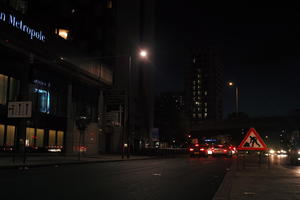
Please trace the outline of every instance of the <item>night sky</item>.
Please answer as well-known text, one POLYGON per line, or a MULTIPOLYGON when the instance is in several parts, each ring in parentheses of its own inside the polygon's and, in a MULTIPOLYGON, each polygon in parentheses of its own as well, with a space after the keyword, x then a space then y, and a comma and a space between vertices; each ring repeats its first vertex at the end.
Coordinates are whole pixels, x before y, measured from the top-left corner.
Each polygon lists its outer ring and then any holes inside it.
POLYGON ((240 111, 246 113, 250 116, 262 116, 285 115, 294 109, 300 108, 300 97, 298 85, 300 72, 300 13, 295 5, 269 4, 252 4, 246 1, 239 3, 235 2, 230 4, 226 2, 218 4, 220 2, 206 3, 200 3, 196 1, 176 1, 164 0, 158 2, 157 14, 156 57, 156 75, 157 79, 156 83, 157 93, 165 91, 184 91, 184 69, 187 65, 190 48, 213 47, 221 49, 224 62, 224 117, 235 110, 234 88, 227 88, 226 81, 231 80, 238 83, 240 90, 240 111))

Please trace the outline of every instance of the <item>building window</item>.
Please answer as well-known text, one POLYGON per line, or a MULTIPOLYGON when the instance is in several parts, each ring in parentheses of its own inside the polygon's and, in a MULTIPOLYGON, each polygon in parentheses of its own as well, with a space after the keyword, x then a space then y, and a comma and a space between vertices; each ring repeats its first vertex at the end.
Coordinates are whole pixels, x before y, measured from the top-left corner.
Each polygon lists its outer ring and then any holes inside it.
POLYGON ((206 97, 208 93, 207 92, 206 90, 204 93, 206 97))
POLYGON ((0 146, 3 146, 4 144, 4 136, 5 126, 1 124, 0 125, 0 146))
POLYGON ((5 105, 6 105, 7 99, 7 95, 8 81, 8 77, 4 75, 0 74, 0 104, 5 105))
POLYGON ((11 77, 9 79, 9 101, 16 101, 19 93, 20 87, 20 81, 15 79, 11 77))
POLYGON ((37 101, 38 111, 40 112, 49 114, 50 112, 50 94, 48 91, 41 89, 37 89, 36 87, 34 91, 37 95, 37 101))
POLYGON ((51 147, 56 145, 56 131, 54 130, 49 130, 49 139, 48 146, 51 147))
POLYGON ((204 117, 207 118, 208 114, 206 113, 204 113, 204 117))
POLYGON ((57 131, 57 145, 59 146, 63 146, 64 138, 64 132, 62 131, 57 131))
POLYGON ((26 147, 32 146, 32 147, 34 146, 35 134, 35 129, 33 128, 26 128, 26 139, 25 143, 26 147))
POLYGON ((64 133, 63 131, 49 130, 49 141, 48 145, 50 148, 53 147, 60 147, 60 149, 63 145, 64 139, 64 133))
POLYGON ((108 0, 107 3, 107 8, 111 9, 113 7, 113 3, 112 0, 108 0))
POLYGON ((195 112, 194 114, 193 112, 193 118, 197 117, 196 116, 195 112))
POLYGON ((25 0, 9 0, 9 5, 12 7, 16 10, 22 13, 23 14, 25 14, 27 12, 28 8, 28 2, 25 0))
POLYGON ((37 129, 36 132, 36 138, 35 136, 36 140, 36 147, 43 147, 44 145, 44 130, 42 129, 37 129))
POLYGON ((59 35, 61 37, 66 40, 69 40, 70 38, 70 31, 66 29, 58 29, 58 27, 55 31, 55 34, 59 35))
POLYGON ((14 146, 15 134, 15 126, 9 125, 8 124, 7 129, 6 142, 6 146, 14 146))

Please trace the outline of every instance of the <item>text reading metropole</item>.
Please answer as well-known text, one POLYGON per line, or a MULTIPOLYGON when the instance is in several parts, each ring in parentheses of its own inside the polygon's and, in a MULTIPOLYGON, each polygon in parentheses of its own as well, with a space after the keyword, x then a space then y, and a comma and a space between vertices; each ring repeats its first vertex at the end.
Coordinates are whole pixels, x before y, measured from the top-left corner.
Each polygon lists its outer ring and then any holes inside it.
POLYGON ((46 37, 45 36, 42 31, 37 31, 24 24, 22 20, 18 20, 14 15, 10 14, 9 15, 5 13, 0 11, 0 22, 5 22, 14 27, 28 34, 30 38, 30 39, 34 39, 34 38, 39 40, 45 42, 46 37))

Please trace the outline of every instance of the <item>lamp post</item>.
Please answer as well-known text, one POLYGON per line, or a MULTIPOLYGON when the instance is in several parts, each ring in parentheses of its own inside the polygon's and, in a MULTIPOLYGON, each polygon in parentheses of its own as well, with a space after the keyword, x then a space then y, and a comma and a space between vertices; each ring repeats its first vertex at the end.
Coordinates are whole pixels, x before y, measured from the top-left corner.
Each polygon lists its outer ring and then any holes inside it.
MULTIPOLYGON (((130 158, 130 153, 131 127, 130 119, 131 115, 130 110, 131 112, 131 104, 130 106, 131 100, 131 90, 132 66, 132 57, 133 56, 129 55, 128 60, 128 74, 127 93, 127 102, 126 106, 127 106, 126 112, 127 112, 125 116, 126 117, 125 122, 126 122, 127 138, 126 145, 124 142, 124 136, 123 134, 122 137, 122 158, 124 158, 124 154, 125 146, 127 149, 127 158, 130 158)), ((148 54, 148 53, 146 50, 142 49, 139 52, 139 57, 144 60, 147 58, 148 54)), ((124 132, 122 133, 124 134, 124 132)))
POLYGON ((235 107, 236 117, 237 119, 239 115, 239 89, 237 85, 238 84, 233 83, 235 82, 229 81, 228 84, 229 87, 235 87, 235 105, 236 103, 235 107))

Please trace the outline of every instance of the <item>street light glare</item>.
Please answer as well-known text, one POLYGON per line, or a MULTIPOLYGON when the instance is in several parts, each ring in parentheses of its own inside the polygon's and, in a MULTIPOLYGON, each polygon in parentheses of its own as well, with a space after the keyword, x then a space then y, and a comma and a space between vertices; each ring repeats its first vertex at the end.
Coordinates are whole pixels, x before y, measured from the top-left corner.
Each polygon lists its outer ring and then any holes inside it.
POLYGON ((147 55, 147 51, 143 50, 141 50, 140 55, 142 57, 146 57, 147 55))
POLYGON ((228 82, 229 87, 230 86, 234 86, 234 82, 228 82))

